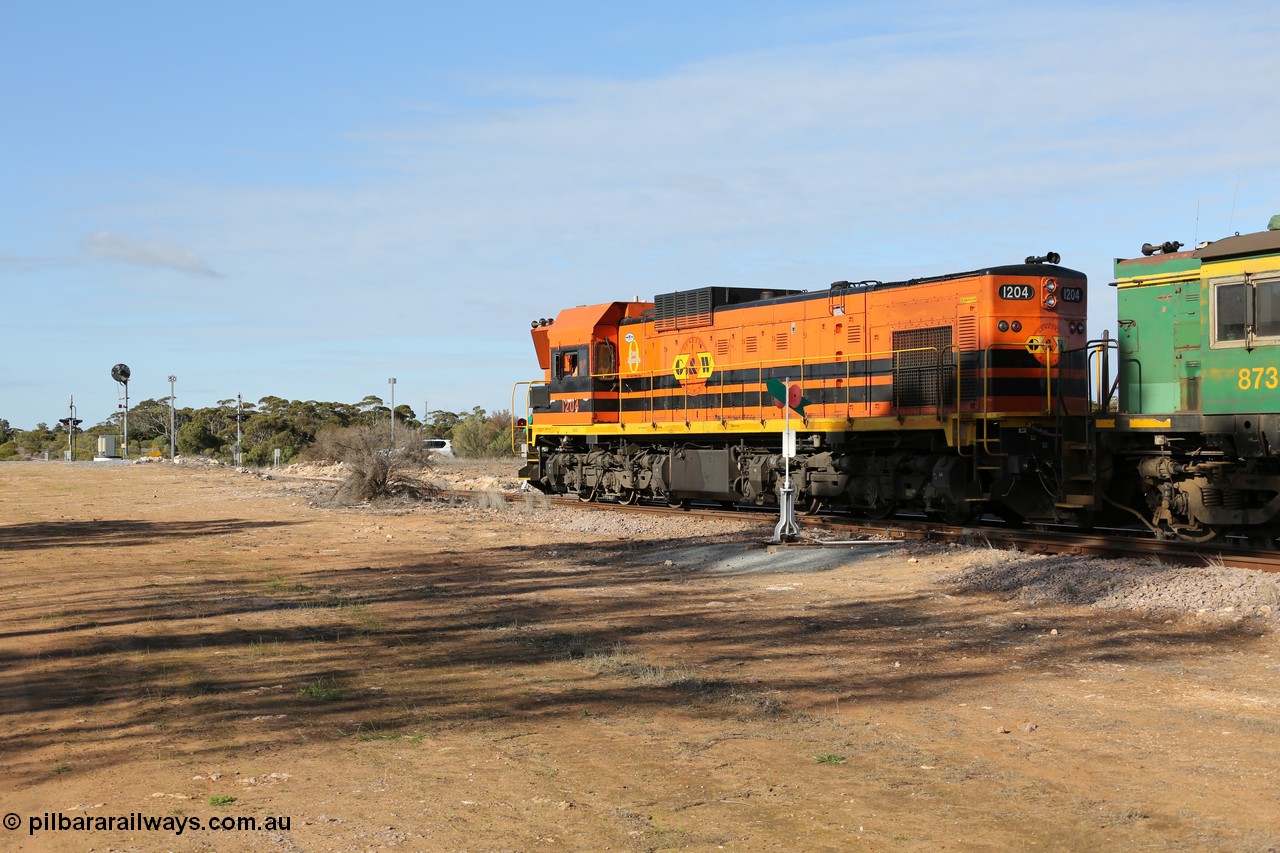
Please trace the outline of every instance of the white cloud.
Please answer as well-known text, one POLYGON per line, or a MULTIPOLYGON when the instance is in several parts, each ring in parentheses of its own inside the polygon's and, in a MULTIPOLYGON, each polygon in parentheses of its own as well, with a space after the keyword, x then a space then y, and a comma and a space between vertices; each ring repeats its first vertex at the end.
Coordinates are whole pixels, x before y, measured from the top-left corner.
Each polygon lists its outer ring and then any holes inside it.
POLYGON ((121 234, 100 231, 86 237, 82 243, 82 250, 91 256, 144 266, 166 268, 201 277, 216 277, 220 275, 194 251, 170 240, 159 238, 143 242, 121 234))

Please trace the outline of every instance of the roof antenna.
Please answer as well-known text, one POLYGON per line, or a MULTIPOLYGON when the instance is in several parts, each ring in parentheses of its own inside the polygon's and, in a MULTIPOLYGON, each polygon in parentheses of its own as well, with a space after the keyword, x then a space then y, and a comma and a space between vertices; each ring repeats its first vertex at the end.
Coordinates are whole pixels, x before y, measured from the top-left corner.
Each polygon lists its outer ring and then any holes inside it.
POLYGON ((1238 174, 1235 188, 1235 192, 1233 195, 1233 202, 1229 222, 1228 233, 1232 233, 1232 228, 1234 217, 1234 212, 1236 205, 1236 201, 1238 197, 1238 191, 1240 180, 1240 175, 1238 174))
POLYGON ((1200 215, 1200 200, 1198 197, 1196 208, 1195 231, 1195 236, 1192 245, 1197 247, 1199 246, 1198 235, 1198 231, 1200 215))

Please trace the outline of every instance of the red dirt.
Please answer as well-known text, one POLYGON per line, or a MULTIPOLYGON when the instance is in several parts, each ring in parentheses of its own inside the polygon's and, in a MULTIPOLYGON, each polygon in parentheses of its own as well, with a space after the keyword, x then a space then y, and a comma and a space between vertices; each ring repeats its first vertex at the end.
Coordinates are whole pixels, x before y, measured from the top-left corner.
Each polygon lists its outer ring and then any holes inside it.
POLYGON ((679 533, 611 537, 584 531, 578 510, 483 510, 439 504, 389 510, 312 507, 302 486, 222 470, 158 465, 107 468, 16 462, 0 466, 1 661, 0 813, 18 815, 18 830, 0 829, 5 849, 186 850, 939 850, 1278 850, 1280 836, 1280 647, 1258 624, 1159 619, 1073 607, 1030 607, 992 595, 956 595, 936 581, 982 556, 962 549, 884 545, 851 550, 839 567, 804 572, 784 552, 771 569, 731 573, 676 557, 715 532, 729 554, 764 536, 683 524, 679 533), (28 833, 30 819, 48 814, 85 819, 137 813, 155 817, 290 817, 289 831, 101 830, 28 833))

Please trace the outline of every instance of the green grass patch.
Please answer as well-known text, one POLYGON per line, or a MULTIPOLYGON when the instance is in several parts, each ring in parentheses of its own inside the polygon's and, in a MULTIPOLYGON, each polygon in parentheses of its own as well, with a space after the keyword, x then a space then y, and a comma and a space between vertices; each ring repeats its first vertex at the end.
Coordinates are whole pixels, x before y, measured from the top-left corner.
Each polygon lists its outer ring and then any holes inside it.
POLYGON ((268 588, 273 592, 280 594, 306 594, 315 591, 315 587, 304 582, 294 579, 286 579, 281 576, 277 575, 270 578, 267 582, 268 588))
POLYGON ((334 679, 322 679, 322 680, 308 684, 298 690, 298 695, 304 698, 320 701, 335 701, 344 698, 346 692, 334 679))

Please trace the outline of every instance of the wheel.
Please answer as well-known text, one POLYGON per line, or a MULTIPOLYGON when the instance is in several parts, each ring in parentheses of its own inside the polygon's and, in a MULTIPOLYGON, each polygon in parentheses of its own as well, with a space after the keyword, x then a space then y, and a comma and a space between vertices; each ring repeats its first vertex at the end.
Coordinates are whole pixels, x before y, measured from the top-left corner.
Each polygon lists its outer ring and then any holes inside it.
POLYGON ((884 501, 877 504, 873 507, 862 510, 866 516, 874 520, 881 520, 886 519, 894 515, 897 510, 897 504, 893 501, 884 501))
POLYGON ((961 526, 971 522, 979 513, 966 502, 959 505, 949 504, 942 509, 928 513, 929 517, 950 526, 961 526))
POLYGON ((822 500, 816 497, 812 497, 799 512, 806 516, 813 516, 818 514, 823 510, 824 506, 822 500))

